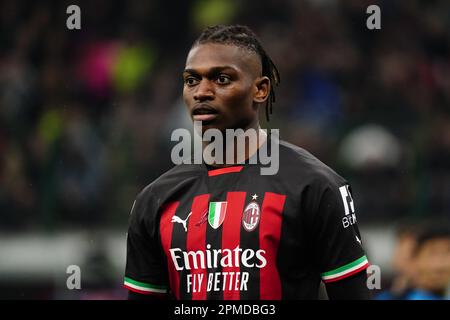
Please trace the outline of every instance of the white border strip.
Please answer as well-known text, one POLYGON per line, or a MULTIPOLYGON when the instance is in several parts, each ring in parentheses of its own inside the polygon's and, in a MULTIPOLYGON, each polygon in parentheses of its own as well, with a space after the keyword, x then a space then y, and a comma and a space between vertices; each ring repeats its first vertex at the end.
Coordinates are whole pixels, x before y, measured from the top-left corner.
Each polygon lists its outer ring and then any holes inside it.
POLYGON ((360 263, 354 266, 349 269, 345 270, 335 274, 324 276, 322 276, 322 279, 325 280, 333 279, 344 275, 362 267, 363 266, 368 263, 367 257, 365 260, 364 260, 360 263))
POLYGON ((142 291, 148 292, 163 293, 167 293, 167 289, 160 289, 152 288, 142 287, 126 281, 125 280, 124 284, 129 287, 142 291))

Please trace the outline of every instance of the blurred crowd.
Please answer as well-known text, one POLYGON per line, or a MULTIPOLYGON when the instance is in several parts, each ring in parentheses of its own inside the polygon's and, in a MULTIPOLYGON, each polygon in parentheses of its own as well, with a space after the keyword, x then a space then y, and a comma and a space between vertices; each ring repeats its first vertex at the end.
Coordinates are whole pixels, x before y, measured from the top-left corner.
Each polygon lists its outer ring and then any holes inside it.
POLYGON ((222 0, 192 1, 124 1, 91 0, 87 1, 1 1, 0 6, 0 230, 54 230, 64 228, 126 227, 129 209, 138 191, 172 166, 170 159, 170 134, 172 129, 190 126, 181 98, 184 60, 192 42, 205 26, 220 23, 238 23, 248 25, 256 32, 281 73, 281 85, 276 89, 277 99, 271 121, 266 123, 261 115, 263 127, 278 128, 283 139, 306 148, 350 181, 361 223, 384 223, 399 219, 450 216, 450 2, 446 0, 425 1, 305 0, 277 1, 273 0, 237 1, 222 0), (375 3, 381 7, 381 30, 368 30, 366 7, 375 3), (68 30, 66 7, 75 3, 81 8, 81 30, 68 30))
POLYGON ((374 295, 374 298, 378 300, 439 300, 443 299, 450 300, 450 226, 446 220, 422 220, 420 223, 416 222, 409 222, 401 224, 397 229, 396 234, 396 241, 392 257, 392 275, 387 282, 387 286, 384 286, 382 291, 374 295))

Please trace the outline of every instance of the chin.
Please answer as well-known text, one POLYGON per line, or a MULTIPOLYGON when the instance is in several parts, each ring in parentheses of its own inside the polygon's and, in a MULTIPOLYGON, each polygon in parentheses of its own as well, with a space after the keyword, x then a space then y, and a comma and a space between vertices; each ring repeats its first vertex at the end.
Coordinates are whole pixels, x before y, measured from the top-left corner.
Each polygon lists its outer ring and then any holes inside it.
POLYGON ((202 125, 202 133, 203 133, 207 130, 212 129, 216 129, 222 132, 224 132, 227 127, 219 123, 216 122, 218 121, 214 121, 210 122, 203 122, 202 125))

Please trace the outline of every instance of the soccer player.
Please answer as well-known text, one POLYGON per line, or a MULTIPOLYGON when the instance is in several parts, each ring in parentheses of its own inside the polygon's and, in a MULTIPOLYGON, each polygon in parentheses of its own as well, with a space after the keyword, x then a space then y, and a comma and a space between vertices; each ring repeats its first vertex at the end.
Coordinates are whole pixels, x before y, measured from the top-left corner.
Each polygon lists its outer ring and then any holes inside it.
POLYGON ((127 239, 127 257, 124 286, 129 289, 129 298, 166 297, 177 299, 317 299, 320 282, 324 281, 329 299, 368 299, 369 293, 366 284, 368 261, 363 250, 360 233, 357 228, 354 204, 348 183, 331 169, 305 150, 283 141, 279 141, 279 171, 274 175, 261 175, 261 163, 252 164, 249 160, 257 155, 257 149, 272 142, 272 138, 263 134, 259 124, 259 108, 265 105, 268 118, 275 96, 274 88, 279 82, 278 70, 263 48, 255 35, 247 26, 232 25, 208 27, 199 37, 190 49, 183 74, 184 84, 183 97, 193 121, 202 121, 202 130, 217 129, 223 132, 227 129, 257 130, 258 134, 257 148, 246 145, 244 154, 239 154, 233 165, 207 164, 185 164, 177 165, 150 184, 138 195, 132 208, 127 239))

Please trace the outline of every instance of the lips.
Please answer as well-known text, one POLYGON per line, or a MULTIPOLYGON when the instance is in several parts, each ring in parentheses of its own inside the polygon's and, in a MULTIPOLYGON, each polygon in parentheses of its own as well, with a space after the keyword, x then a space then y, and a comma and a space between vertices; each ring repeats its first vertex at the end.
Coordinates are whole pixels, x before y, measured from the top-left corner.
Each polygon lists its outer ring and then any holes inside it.
POLYGON ((193 109, 191 113, 194 121, 211 121, 218 117, 218 112, 216 109, 209 105, 205 104, 199 104, 201 105, 196 105, 193 109))

